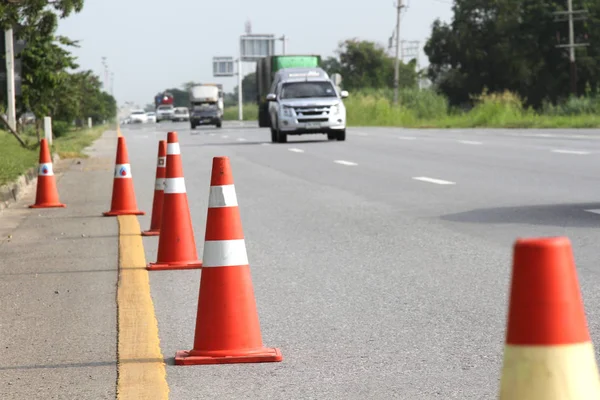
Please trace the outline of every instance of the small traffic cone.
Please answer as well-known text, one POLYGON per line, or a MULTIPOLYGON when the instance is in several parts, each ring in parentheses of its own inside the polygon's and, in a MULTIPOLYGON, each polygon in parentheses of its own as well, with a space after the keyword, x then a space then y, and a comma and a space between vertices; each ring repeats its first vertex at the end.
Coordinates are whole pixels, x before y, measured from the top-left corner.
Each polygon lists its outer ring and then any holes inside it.
POLYGON ((53 166, 47 139, 41 139, 40 148, 37 187, 35 204, 29 206, 29 208, 63 208, 67 205, 60 203, 56 182, 53 170, 53 166))
POLYGON ((196 269, 202 267, 202 261, 198 259, 192 223, 189 208, 183 171, 180 149, 176 132, 168 132, 167 148, 166 173, 163 201, 162 217, 160 230, 157 261, 148 265, 146 270, 167 270, 196 269))
POLYGON ((203 258, 204 263, 201 275, 194 343, 193 349, 189 351, 177 351, 174 363, 182 365, 275 362, 282 361, 283 357, 279 349, 263 347, 260 327, 253 290, 249 265, 233 179, 228 157, 215 157, 213 161, 203 258))
POLYGON ((165 140, 159 140, 158 153, 156 172, 155 187, 153 202, 153 206, 150 229, 141 233, 144 236, 158 236, 160 232, 160 227, 162 216, 162 212, 165 180, 166 174, 166 152, 167 144, 165 140))
POLYGON ((518 240, 515 245, 506 342, 499 400, 519 400, 600 399, 600 383, 593 345, 590 338, 569 239, 559 236, 558 238, 527 239, 518 240))
POLYGON ((105 216, 134 215, 145 215, 145 212, 138 210, 133 182, 126 143, 124 137, 119 135, 116 159, 115 172, 113 183, 113 190, 112 195, 111 210, 102 214, 105 216))

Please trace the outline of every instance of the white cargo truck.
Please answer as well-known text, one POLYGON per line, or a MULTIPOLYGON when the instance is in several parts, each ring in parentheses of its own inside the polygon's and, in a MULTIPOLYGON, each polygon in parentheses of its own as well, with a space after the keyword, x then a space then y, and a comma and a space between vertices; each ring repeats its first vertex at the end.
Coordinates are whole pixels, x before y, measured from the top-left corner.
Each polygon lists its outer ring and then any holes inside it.
POLYGON ((190 108, 190 123, 192 130, 201 125, 213 125, 221 129, 224 109, 222 85, 216 84, 201 84, 191 87, 189 92, 190 108))

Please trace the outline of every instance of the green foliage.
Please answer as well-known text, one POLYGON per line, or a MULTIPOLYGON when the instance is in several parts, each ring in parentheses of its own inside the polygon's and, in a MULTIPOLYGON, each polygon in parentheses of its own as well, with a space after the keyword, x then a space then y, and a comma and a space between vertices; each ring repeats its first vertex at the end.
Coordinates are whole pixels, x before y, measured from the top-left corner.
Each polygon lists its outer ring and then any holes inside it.
POLYGON ((55 120, 53 121, 52 122, 52 133, 55 138, 59 138, 65 136, 71 129, 72 125, 67 122, 55 120))

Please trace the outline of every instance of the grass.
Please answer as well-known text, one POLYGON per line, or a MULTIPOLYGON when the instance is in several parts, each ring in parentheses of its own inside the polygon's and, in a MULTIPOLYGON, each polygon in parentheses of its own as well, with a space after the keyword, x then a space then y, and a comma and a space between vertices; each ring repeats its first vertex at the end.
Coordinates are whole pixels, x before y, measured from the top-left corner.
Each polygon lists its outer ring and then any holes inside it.
MULTIPOLYGON (((37 142, 37 138, 32 130, 26 130, 22 135, 27 144, 26 148, 21 146, 14 136, 4 131, 0 131, 0 186, 13 181, 29 169, 36 166, 39 158, 39 146, 37 142)), ((60 137, 53 140, 53 145, 51 151, 58 154, 61 158, 83 158, 88 157, 82 151, 100 137, 104 131, 108 129, 108 125, 100 125, 90 129, 86 129, 70 130, 60 137)))
MULTIPOLYGON (((420 128, 596 128, 600 127, 600 98, 589 97, 571 98, 559 105, 545 104, 540 112, 523 106, 523 101, 516 95, 510 92, 495 94, 485 93, 475 98, 475 105, 469 112, 452 110, 444 97, 430 90, 405 89, 399 92, 399 106, 392 105, 392 90, 365 90, 354 93, 344 100, 347 110, 348 126, 370 126, 420 128)), ((244 120, 257 121, 257 105, 248 103, 244 108, 244 120)), ((225 108, 225 120, 237 120, 238 115, 237 106, 225 108)))

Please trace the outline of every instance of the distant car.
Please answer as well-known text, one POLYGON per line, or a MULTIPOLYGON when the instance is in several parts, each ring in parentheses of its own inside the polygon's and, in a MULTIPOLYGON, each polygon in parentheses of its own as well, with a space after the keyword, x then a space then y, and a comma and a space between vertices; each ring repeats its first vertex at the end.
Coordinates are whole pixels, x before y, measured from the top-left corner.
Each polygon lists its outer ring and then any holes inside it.
POLYGON ((130 116, 131 123, 146 123, 148 122, 148 118, 145 111, 143 110, 133 110, 130 116))
POLYGON ((168 105, 159 105, 156 110, 156 118, 157 122, 160 122, 164 120, 172 121, 174 118, 174 106, 170 104, 168 105))
POLYGON ((178 107, 174 109, 174 112, 173 121, 185 121, 185 122, 189 121, 190 117, 189 111, 188 108, 184 107, 178 107))
POLYGON ((147 117, 149 123, 156 123, 157 121, 156 113, 154 112, 148 112, 146 113, 147 117))

